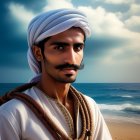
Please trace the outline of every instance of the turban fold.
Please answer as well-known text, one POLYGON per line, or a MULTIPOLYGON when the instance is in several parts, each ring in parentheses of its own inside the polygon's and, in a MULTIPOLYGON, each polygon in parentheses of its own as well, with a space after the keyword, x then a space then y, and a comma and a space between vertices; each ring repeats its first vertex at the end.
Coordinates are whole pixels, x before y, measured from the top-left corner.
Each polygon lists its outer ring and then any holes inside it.
POLYGON ((28 34, 27 36, 29 48, 28 49, 28 61, 30 68, 36 73, 34 74, 39 74, 41 73, 40 66, 38 62, 35 58, 32 51, 32 46, 37 43, 43 40, 48 37, 52 36, 67 30, 71 28, 72 27, 77 27, 81 28, 84 32, 86 37, 90 35, 90 30, 89 25, 87 21, 87 19, 85 15, 79 11, 74 9, 59 9, 55 10, 52 10, 48 12, 43 13, 32 19, 28 27, 28 34))

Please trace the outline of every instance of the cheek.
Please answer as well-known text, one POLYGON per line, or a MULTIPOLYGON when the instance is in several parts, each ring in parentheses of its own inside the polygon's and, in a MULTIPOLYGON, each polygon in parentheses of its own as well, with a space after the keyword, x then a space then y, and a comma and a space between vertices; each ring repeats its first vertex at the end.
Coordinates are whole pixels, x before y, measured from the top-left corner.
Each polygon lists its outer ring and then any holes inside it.
POLYGON ((46 64, 49 66, 54 67, 59 64, 60 64, 60 60, 56 57, 53 56, 55 55, 46 54, 44 59, 45 59, 46 64))
POLYGON ((82 62, 83 58, 83 53, 80 53, 77 57, 77 62, 80 63, 82 62))

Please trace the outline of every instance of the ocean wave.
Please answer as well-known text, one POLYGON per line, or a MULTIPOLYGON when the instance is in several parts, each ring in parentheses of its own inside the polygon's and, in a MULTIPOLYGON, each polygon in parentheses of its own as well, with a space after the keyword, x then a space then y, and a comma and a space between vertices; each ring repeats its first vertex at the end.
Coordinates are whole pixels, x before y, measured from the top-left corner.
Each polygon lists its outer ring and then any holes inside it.
POLYGON ((135 98, 133 96, 129 95, 123 95, 120 97, 125 98, 135 98))
POLYGON ((114 97, 127 98, 135 98, 138 97, 134 95, 130 95, 124 94, 125 95, 119 94, 115 95, 117 94, 113 95, 113 94, 109 96, 114 97))
POLYGON ((106 110, 119 111, 133 112, 138 113, 136 114, 140 114, 140 105, 125 104, 117 105, 102 104, 101 104, 99 104, 99 108, 102 110, 106 110))
POLYGON ((106 90, 115 91, 123 92, 136 93, 140 93, 140 89, 130 89, 126 88, 128 89, 120 88, 111 88, 106 90))

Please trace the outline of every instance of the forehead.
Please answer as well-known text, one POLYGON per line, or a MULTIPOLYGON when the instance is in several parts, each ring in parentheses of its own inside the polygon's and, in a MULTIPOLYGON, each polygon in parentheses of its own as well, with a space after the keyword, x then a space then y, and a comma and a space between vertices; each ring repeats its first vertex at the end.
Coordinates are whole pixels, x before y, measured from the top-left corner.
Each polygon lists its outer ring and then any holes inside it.
POLYGON ((55 40, 56 41, 71 41, 69 40, 74 41, 80 41, 81 42, 82 40, 82 43, 85 39, 85 35, 82 29, 75 27, 73 27, 69 29, 56 35, 50 37, 49 41, 55 40))

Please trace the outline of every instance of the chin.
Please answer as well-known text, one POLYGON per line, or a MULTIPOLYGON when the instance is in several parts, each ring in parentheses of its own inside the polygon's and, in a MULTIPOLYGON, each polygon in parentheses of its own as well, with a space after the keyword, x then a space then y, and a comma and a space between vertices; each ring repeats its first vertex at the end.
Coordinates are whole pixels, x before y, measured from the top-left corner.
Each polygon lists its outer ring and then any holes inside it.
POLYGON ((66 75, 67 79, 66 77, 66 82, 71 83, 72 83, 76 81, 76 77, 71 75, 66 75))
POLYGON ((53 77, 55 81, 62 83, 72 83, 76 81, 76 76, 75 75, 67 74, 65 76, 61 77, 53 77))
POLYGON ((68 80, 64 79, 59 81, 59 82, 66 83, 72 83, 76 81, 76 79, 66 79, 68 80))
POLYGON ((65 77, 67 78, 59 79, 59 82, 66 83, 72 83, 76 81, 76 77, 69 76, 65 77))

